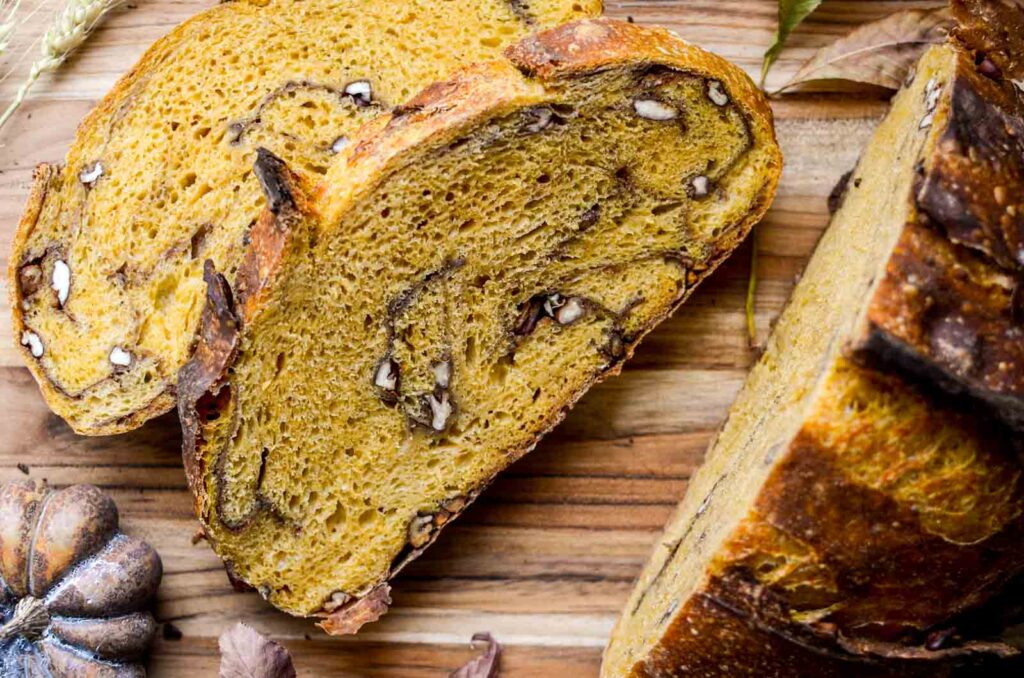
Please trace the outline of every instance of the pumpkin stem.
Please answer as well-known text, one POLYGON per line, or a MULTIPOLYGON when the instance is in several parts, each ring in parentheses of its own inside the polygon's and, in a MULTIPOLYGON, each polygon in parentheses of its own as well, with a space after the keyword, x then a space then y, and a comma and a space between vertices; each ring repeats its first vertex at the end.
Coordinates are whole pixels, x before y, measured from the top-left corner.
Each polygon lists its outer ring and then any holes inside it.
POLYGON ((26 596, 19 601, 11 618, 0 627, 0 640, 6 640, 19 635, 31 640, 37 639, 48 626, 50 622, 50 616, 43 601, 31 596, 26 596))

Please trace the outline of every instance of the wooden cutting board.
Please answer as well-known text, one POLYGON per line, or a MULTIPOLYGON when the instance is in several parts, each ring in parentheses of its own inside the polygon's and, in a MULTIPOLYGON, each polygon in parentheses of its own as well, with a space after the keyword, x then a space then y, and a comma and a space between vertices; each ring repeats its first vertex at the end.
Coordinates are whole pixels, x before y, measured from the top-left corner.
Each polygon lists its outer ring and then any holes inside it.
MULTIPOLYGON (((743 308, 752 247, 749 241, 678 313, 647 338, 621 376, 594 389, 536 451, 508 471, 439 541, 395 581, 395 605, 387 616, 353 639, 330 639, 307 622, 276 613, 255 594, 232 591, 220 562, 203 542, 191 543, 197 527, 180 465, 178 424, 170 414, 125 437, 79 438, 47 410, 12 344, 4 293, 0 331, 0 479, 28 477, 58 485, 89 481, 106 489, 118 500, 125 529, 152 542, 162 555, 166 571, 157 610, 159 620, 181 632, 158 635, 150 664, 151 677, 214 676, 218 665, 217 637, 228 626, 241 619, 288 645, 300 676, 442 677, 472 656, 468 641, 475 631, 491 631, 505 646, 502 677, 597 676, 602 648, 641 568, 756 355, 746 342, 743 308)), ((887 103, 876 95, 791 95, 773 103, 787 164, 775 205, 757 231, 758 268, 757 323, 762 340, 784 303, 828 219, 826 197, 841 174, 852 166, 887 103)), ((79 120, 157 37, 214 2, 210 0, 132 0, 112 14, 89 42, 55 77, 42 78, 20 111, 0 133, 0 247, 5 271, 9 246, 37 161, 61 161, 79 120)), ((731 59, 755 76, 775 27, 776 0, 608 0, 608 15, 671 27, 686 38, 731 59)), ((899 9, 936 6, 942 2, 828 1, 794 37, 768 80, 769 87, 783 83, 812 51, 858 24, 899 9)), ((14 73, 0 84, 0 101, 9 101, 39 47, 32 45, 63 0, 45 0, 21 29, 1 69, 14 73)), ((24 16, 39 0, 24 0, 24 16)))

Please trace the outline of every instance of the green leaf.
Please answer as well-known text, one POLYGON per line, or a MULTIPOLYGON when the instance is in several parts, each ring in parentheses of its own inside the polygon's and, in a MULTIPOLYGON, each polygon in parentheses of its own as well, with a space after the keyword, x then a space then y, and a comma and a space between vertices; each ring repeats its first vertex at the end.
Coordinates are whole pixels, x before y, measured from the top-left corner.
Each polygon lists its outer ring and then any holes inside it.
POLYGON ((822 0, 779 0, 778 5, 779 10, 778 25, 772 44, 764 55, 761 77, 761 85, 763 86, 769 70, 785 46, 790 34, 813 12, 818 8, 822 0))

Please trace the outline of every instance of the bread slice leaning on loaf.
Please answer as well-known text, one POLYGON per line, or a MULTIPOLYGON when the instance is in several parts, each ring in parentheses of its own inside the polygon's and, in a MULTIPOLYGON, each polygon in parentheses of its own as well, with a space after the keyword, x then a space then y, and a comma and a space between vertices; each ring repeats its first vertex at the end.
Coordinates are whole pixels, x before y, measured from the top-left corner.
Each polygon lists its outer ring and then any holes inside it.
POLYGON ((1024 383, 1024 364, 1018 359, 1024 320, 1013 308, 1019 293, 1019 267, 1006 254, 1024 209, 1024 97, 1011 80, 1021 77, 1020 39, 980 51, 964 41, 987 25, 1024 27, 1024 16, 1010 4, 960 3, 961 39, 932 49, 921 60, 850 177, 845 196, 754 369, 642 575, 606 650, 602 672, 606 678, 669 676, 795 678, 946 675, 954 666, 1018 653, 996 637, 1015 615, 1024 557, 1024 491, 1017 420, 991 393, 1019 394, 1024 383), (903 344, 895 361, 888 349, 903 344))
POLYGON ((497 57, 503 48, 537 29, 600 14, 601 0, 237 0, 205 10, 156 42, 81 124, 63 165, 41 165, 16 235, 9 265, 14 334, 50 408, 79 433, 97 435, 124 432, 174 407, 178 369, 190 358, 205 297, 203 266, 207 259, 233 278, 252 227, 266 203, 252 169, 258 147, 269 149, 302 175, 321 176, 358 127, 459 66, 497 57))
POLYGON ((258 588, 272 604, 295 615, 331 615, 324 628, 349 631, 368 603, 386 597, 386 581, 426 547, 499 471, 532 448, 592 384, 618 371, 639 340, 674 309, 731 252, 771 203, 782 166, 766 100, 741 70, 667 33, 612 20, 590 20, 543 32, 508 49, 506 59, 468 68, 451 80, 433 85, 407 104, 363 129, 317 187, 307 185, 279 158, 261 152, 254 170, 267 192, 269 206, 252 232, 251 244, 234 286, 210 266, 200 348, 178 378, 186 469, 209 540, 236 577, 258 588))

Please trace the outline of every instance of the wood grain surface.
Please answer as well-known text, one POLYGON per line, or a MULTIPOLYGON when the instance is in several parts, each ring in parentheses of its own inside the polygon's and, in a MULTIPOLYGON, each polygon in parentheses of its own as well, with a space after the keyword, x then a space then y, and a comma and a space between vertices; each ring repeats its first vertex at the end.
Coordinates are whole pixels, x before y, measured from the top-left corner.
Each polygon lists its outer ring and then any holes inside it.
MULTIPOLYGON (((308 623, 273 611, 254 594, 234 592, 220 563, 204 543, 191 543, 197 527, 180 465, 178 424, 168 415, 125 437, 79 438, 47 410, 13 346, 7 321, 0 322, 0 478, 42 478, 55 486, 86 481, 108 489, 118 501, 125 529, 150 541, 163 557, 166 573, 159 597, 158 618, 182 632, 181 639, 159 636, 150 663, 151 677, 216 676, 218 634, 240 618, 282 642, 293 652, 299 676, 442 677, 474 654, 467 643, 474 632, 489 630, 505 645, 502 677, 596 676, 603 645, 640 569, 755 357, 745 338, 743 308, 752 242, 748 242, 683 308, 645 341, 623 375, 594 389, 535 452, 513 467, 421 558, 396 579, 392 612, 354 639, 329 639, 308 623)), ((825 198, 840 175, 851 167, 887 104, 877 94, 789 95, 774 104, 786 166, 776 204, 755 234, 759 257, 758 328, 762 339, 779 312, 828 219, 825 198)), ((5 268, 11 237, 27 194, 32 166, 41 161, 60 161, 79 121, 150 43, 176 24, 213 3, 209 0, 133 0, 114 12, 81 51, 57 75, 40 80, 31 97, 0 134, 0 250, 5 268)), ((659 0, 608 2, 608 15, 664 25, 756 73, 775 26, 776 0, 659 0)), ((859 24, 902 8, 937 6, 938 2, 828 1, 796 34, 769 78, 769 86, 783 83, 812 51, 859 24)), ((2 65, 1 102, 9 101, 39 47, 34 42, 61 2, 24 0, 26 21, 2 65)))

